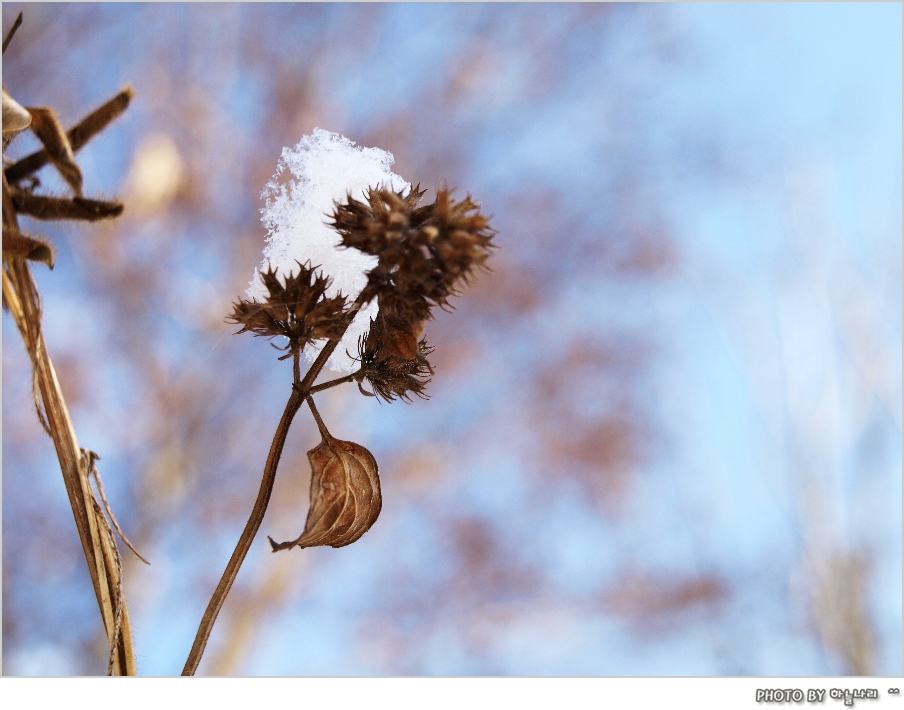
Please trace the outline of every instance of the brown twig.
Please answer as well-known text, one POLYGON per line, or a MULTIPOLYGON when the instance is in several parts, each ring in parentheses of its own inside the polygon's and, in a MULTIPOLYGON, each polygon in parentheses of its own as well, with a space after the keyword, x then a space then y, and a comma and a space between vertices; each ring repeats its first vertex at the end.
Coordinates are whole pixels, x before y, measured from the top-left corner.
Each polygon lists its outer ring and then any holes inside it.
POLYGON ((319 414, 312 397, 309 394, 306 399, 313 417, 323 438, 328 440, 329 439, 333 439, 319 414))
POLYGON ((308 394, 314 394, 336 386, 354 381, 360 374, 360 370, 346 376, 322 383, 318 385, 311 387, 308 394))

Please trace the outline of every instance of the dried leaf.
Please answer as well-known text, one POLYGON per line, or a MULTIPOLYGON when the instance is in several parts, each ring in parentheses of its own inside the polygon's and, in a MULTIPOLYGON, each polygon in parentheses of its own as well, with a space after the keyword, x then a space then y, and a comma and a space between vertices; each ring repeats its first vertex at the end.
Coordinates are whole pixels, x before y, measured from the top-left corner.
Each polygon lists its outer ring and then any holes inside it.
POLYGON ((81 196, 82 184, 82 174, 75 161, 73 150, 68 138, 53 109, 46 107, 28 107, 27 110, 31 116, 31 130, 42 142, 49 157, 61 175, 72 188, 77 196, 81 196))
POLYGON ((322 427, 323 442, 307 453, 312 469, 310 494, 311 502, 304 531, 297 540, 281 543, 270 542, 274 552, 296 546, 303 548, 324 545, 338 548, 355 542, 372 526, 381 511, 382 501, 376 460, 368 450, 355 443, 335 439, 322 427))
POLYGON ((54 258, 54 251, 52 246, 46 242, 9 229, 3 229, 2 236, 2 251, 4 260, 14 257, 23 257, 30 260, 44 263, 53 270, 54 258))
POLYGON ((117 217, 123 213, 123 203, 105 201, 76 197, 70 199, 55 197, 34 195, 25 190, 11 187, 10 192, 14 206, 18 213, 28 215, 37 219, 46 220, 60 220, 64 219, 73 220, 95 221, 117 217))

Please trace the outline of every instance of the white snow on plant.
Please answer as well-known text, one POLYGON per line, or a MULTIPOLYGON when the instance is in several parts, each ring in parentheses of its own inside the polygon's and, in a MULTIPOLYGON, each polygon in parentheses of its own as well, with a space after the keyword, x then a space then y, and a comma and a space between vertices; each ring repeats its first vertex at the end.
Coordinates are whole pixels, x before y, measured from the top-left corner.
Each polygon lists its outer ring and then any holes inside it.
MULTIPOLYGON (((357 199, 364 200, 367 188, 381 186, 397 191, 410 191, 410 184, 389 170, 394 161, 392 154, 377 148, 356 147, 354 142, 342 136, 317 128, 311 136, 306 136, 293 148, 284 148, 275 174, 262 193, 267 205, 261 210, 262 221, 268 232, 263 262, 255 274, 246 293, 253 300, 263 302, 269 294, 260 277, 260 271, 272 266, 282 277, 298 271, 297 261, 303 264, 309 261, 333 281, 326 293, 328 298, 340 291, 351 303, 366 285, 368 271, 375 266, 377 258, 353 248, 341 248, 339 234, 326 223, 337 201, 344 201, 349 193, 357 199)), ((349 353, 356 354, 359 337, 367 332, 371 318, 377 316, 378 303, 374 300, 361 309, 328 361, 331 370, 350 372, 357 368, 349 353)), ((304 355, 313 362, 326 341, 318 341, 304 349, 304 355)))

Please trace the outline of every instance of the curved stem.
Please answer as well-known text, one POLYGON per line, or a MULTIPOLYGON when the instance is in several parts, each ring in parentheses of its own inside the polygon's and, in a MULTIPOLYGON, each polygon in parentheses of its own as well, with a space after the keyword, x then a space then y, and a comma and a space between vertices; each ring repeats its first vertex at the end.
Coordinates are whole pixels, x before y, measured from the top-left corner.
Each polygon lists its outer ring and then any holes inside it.
POLYGON ((306 399, 319 430, 324 441, 329 441, 333 438, 329 433, 316 408, 312 397, 307 395, 306 399))
POLYGON ((277 468, 291 423, 306 398, 294 387, 276 431, 266 463, 259 492, 251 514, 228 564, 203 616, 191 650, 181 675, 194 675, 219 612, 237 576, 240 567, 262 522, 272 492, 277 468))
MULTIPOLYGON (((299 366, 300 351, 293 352, 293 388, 282 417, 276 431, 266 463, 259 491, 252 512, 216 589, 203 616, 192 647, 182 672, 183 677, 194 675, 200 662, 214 624, 241 566, 260 527, 267 509, 274 484, 276 472, 291 422, 310 392, 312 384, 339 343, 339 337, 327 342, 303 378, 299 380, 300 371, 299 366)), ((350 307, 346 329, 363 303, 360 296, 350 307)))

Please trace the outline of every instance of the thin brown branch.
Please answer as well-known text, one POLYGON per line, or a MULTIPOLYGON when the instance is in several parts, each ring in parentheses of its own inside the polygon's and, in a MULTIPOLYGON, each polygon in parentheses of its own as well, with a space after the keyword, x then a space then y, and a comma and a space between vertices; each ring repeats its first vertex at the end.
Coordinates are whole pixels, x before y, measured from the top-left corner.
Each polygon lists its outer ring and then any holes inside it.
MULTIPOLYGON (((342 336, 328 340, 309 369, 302 381, 295 388, 306 396, 310 393, 312 385, 326 363, 328 359, 336 349, 342 336)), ((354 318, 365 303, 362 293, 352 304, 346 314, 346 330, 351 324, 354 318)))
POLYGON ((322 383, 312 387, 309 390, 309 394, 313 394, 342 384, 350 382, 360 375, 361 371, 360 370, 346 376, 322 383))
MULTIPOLYGON (((277 427, 264 469, 260 488, 251 513, 234 551, 206 609, 182 672, 183 676, 192 676, 196 672, 214 624, 262 522, 267 509, 275 480, 276 472, 291 423, 310 391, 311 386, 339 342, 341 336, 327 342, 303 378, 299 382, 299 351, 293 352, 293 388, 282 417, 277 427)), ((346 329, 364 302, 360 295, 347 313, 346 329)))

